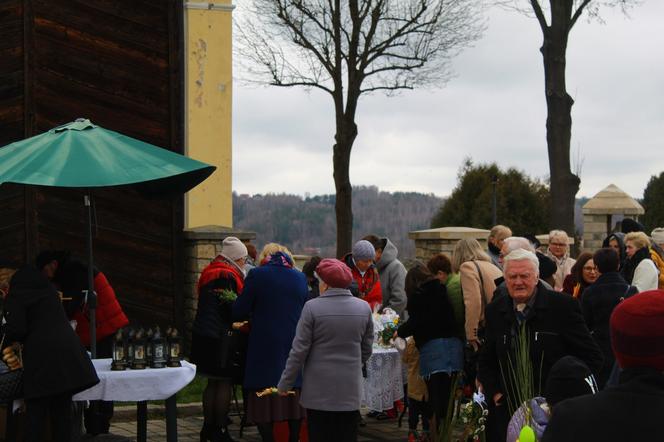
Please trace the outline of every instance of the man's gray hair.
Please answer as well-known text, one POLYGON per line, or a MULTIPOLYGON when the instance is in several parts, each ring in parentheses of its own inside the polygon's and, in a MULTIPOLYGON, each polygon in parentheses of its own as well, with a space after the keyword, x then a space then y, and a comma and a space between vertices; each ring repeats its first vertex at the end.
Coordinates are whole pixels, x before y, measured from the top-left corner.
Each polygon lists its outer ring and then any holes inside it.
POLYGON ((506 272, 509 263, 513 261, 522 261, 526 260, 530 262, 535 272, 539 277, 539 261, 536 254, 531 251, 520 248, 510 252, 507 256, 504 257, 504 262, 503 266, 506 272))
POLYGON ((535 253, 535 249, 531 242, 527 238, 521 237, 512 236, 504 239, 504 247, 507 247, 507 252, 508 254, 515 250, 520 249, 526 250, 535 253))

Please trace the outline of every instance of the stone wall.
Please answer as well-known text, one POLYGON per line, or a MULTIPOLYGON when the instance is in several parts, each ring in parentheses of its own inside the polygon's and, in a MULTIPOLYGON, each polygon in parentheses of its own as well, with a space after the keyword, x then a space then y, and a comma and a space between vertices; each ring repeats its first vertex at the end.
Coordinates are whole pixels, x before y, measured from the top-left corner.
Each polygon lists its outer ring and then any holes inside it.
POLYGON ((469 238, 475 238, 486 250, 489 230, 479 229, 464 227, 445 227, 441 228, 409 232, 409 238, 415 241, 415 255, 418 260, 425 262, 438 253, 445 253, 451 256, 453 250, 456 244, 460 239, 469 238))
POLYGON ((191 340, 191 328, 196 314, 197 304, 197 283, 203 269, 217 256, 221 253, 222 242, 226 237, 234 236, 246 243, 256 238, 256 234, 252 232, 244 232, 221 226, 206 226, 184 230, 185 271, 184 292, 184 317, 185 329, 183 334, 187 345, 191 340))

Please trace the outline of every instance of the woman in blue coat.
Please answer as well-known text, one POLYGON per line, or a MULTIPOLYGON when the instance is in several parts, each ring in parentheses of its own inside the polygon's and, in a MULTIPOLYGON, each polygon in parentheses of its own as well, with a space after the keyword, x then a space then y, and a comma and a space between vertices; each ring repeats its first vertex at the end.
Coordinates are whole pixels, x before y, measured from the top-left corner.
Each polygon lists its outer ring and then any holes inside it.
POLYGON ((287 420, 289 424, 290 441, 298 441, 301 420, 304 416, 304 411, 299 404, 299 391, 301 379, 295 384, 296 394, 284 397, 275 395, 258 397, 256 393, 271 387, 276 387, 286 364, 299 318, 308 294, 306 278, 303 273, 293 268, 292 256, 286 247, 272 243, 265 246, 260 256, 260 266, 251 270, 246 278, 243 294, 237 298, 233 308, 234 317, 239 320, 250 320, 249 340, 244 381, 244 387, 247 391, 247 419, 256 423, 263 441, 272 441, 272 428, 274 422, 287 420))

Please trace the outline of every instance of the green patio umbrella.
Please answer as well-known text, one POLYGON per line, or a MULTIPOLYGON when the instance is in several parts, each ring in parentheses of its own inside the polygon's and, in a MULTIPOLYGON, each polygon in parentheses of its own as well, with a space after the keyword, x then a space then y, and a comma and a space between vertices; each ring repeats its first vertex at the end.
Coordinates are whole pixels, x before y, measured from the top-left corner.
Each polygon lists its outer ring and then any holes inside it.
POLYGON ((186 192, 204 180, 215 171, 215 167, 210 165, 98 126, 85 119, 79 119, 74 122, 57 127, 44 133, 0 148, 0 184, 8 183, 67 188, 85 189, 84 203, 87 209, 88 293, 87 301, 90 313, 91 351, 94 359, 96 355, 96 322, 95 318, 96 298, 93 288, 92 219, 90 196, 92 189, 104 187, 130 187, 145 195, 172 195, 186 192))

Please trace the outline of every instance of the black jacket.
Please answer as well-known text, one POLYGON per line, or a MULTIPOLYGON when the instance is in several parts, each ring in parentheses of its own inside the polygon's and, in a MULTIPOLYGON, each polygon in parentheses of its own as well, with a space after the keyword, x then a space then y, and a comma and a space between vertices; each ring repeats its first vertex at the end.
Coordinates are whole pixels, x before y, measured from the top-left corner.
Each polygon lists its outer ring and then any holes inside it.
POLYGON ((600 275, 598 279, 584 291, 582 302, 582 308, 585 321, 595 341, 602 351, 604 358, 604 363, 597 376, 598 385, 603 388, 610 375, 615 360, 610 342, 609 319, 615 307, 625 298, 637 293, 639 289, 627 283, 619 272, 610 272, 600 275))
POLYGON ((220 277, 211 281, 202 287, 199 294, 196 314, 192 328, 192 331, 202 336, 220 339, 232 326, 232 303, 222 302, 214 290, 229 290, 237 294, 238 289, 236 282, 231 278, 220 277))
POLYGON ((619 385, 605 389, 594 395, 588 395, 566 400, 554 407, 551 419, 542 438, 542 442, 582 442, 629 442, 662 440, 661 429, 661 418, 664 407, 664 375, 654 369, 645 368, 641 369, 626 369, 621 375, 619 385))
POLYGON ((417 347, 419 348, 432 339, 441 338, 458 337, 455 332, 456 326, 453 310, 446 291, 446 287, 440 283, 438 279, 433 279, 422 284, 408 299, 407 309, 409 313, 409 319, 398 328, 398 335, 402 337, 413 336, 417 347))
MULTIPOLYGON (((530 348, 534 374, 534 386, 537 394, 545 384, 550 369, 557 360, 566 355, 576 356, 587 364, 593 373, 597 373, 602 363, 602 355, 586 326, 578 302, 568 295, 546 289, 540 281, 537 287, 537 291, 533 306, 526 323, 530 339, 530 348)), ((486 323, 486 341, 480 352, 478 378, 483 385, 486 397, 491 399, 497 392, 508 393, 501 374, 501 365, 506 372, 508 368, 508 359, 514 360, 512 343, 516 340, 512 337, 518 327, 513 306, 512 298, 508 295, 497 298, 488 305, 485 313, 486 323)))
POLYGON ((15 274, 10 283, 10 290, 5 302, 6 336, 5 345, 18 341, 23 343, 24 395, 26 399, 45 397, 66 393, 74 394, 91 387, 99 382, 94 368, 78 337, 70 325, 56 291, 47 279, 34 267, 24 267, 15 274))

